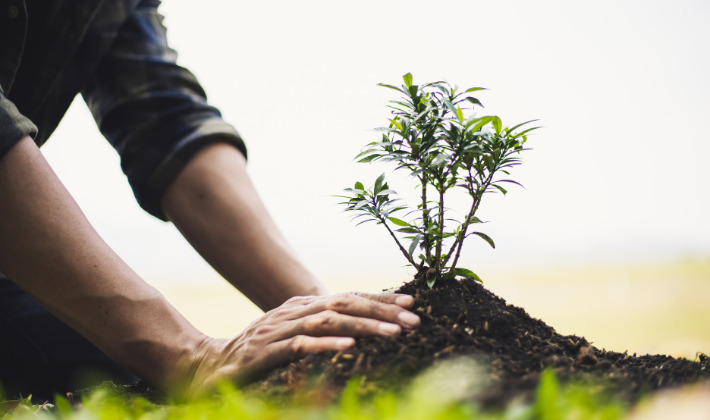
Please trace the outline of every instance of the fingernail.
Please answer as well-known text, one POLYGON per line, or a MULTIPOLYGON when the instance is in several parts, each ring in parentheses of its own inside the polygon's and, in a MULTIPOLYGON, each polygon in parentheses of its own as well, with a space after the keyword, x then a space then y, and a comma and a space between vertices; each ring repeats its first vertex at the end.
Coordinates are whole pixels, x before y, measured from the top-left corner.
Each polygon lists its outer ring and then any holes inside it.
POLYGON ((396 304, 403 307, 410 306, 414 301, 413 297, 409 295, 404 295, 397 297, 395 300, 395 304, 396 304))
POLYGON ((389 335, 397 334, 401 331, 399 326, 395 324, 385 323, 380 323, 379 326, 380 331, 381 331, 389 335))
POLYGON ((337 348, 342 349, 346 349, 350 347, 355 343, 354 339, 350 338, 340 338, 335 343, 337 348))
POLYGON ((412 313, 407 311, 402 311, 398 316, 399 320, 411 327, 418 325, 419 325, 420 321, 420 318, 416 315, 412 313))

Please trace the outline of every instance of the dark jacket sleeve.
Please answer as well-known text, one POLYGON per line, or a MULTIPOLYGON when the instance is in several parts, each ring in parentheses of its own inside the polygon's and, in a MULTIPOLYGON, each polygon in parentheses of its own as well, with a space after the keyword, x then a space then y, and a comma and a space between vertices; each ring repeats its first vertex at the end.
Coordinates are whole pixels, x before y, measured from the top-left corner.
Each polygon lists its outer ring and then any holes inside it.
POLYGON ((139 7, 120 29, 115 41, 82 93, 101 131, 120 155, 122 168, 128 179, 138 202, 146 211, 162 220, 166 220, 160 204, 164 191, 196 152, 206 144, 219 141, 232 144, 246 156, 246 148, 238 132, 230 125, 223 121, 218 110, 207 104, 205 92, 192 73, 176 64, 176 52, 167 46, 165 30, 154 2, 142 2, 150 5, 139 7))
POLYGON ((21 114, 13 103, 4 96, 0 86, 0 159, 18 142, 27 135, 34 137, 37 133, 37 127, 28 119, 21 114))

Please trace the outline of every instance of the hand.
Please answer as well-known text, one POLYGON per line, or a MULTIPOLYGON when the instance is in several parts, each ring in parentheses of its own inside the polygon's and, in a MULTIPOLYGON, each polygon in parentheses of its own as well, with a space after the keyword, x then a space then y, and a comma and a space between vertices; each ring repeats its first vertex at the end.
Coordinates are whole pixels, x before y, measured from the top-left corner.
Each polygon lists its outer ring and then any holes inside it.
POLYGON ((293 297, 279 307, 270 311, 247 327, 241 334, 231 340, 208 338, 200 344, 186 370, 193 373, 187 380, 182 394, 193 396, 211 389, 219 380, 228 379, 238 383, 247 381, 256 375, 281 364, 298 359, 308 354, 326 351, 337 351, 351 347, 356 343, 353 337, 367 335, 394 336, 400 334, 401 330, 418 326, 421 321, 418 316, 404 309, 412 307, 414 300, 410 295, 390 294, 346 293, 322 297, 293 297))

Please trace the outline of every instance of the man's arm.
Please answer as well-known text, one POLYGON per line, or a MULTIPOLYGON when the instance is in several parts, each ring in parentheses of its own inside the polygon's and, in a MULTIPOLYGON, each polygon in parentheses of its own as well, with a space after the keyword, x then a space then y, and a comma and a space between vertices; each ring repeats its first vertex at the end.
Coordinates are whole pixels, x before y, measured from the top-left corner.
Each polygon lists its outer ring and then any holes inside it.
POLYGON ((213 385, 221 378, 242 380, 271 367, 313 352, 342 349, 354 345, 353 335, 396 335, 404 328, 416 326, 420 319, 403 308, 414 304, 410 295, 342 295, 293 299, 254 322, 248 329, 230 340, 210 338, 196 329, 169 304, 160 293, 141 280, 107 245, 93 229, 28 135, 15 145, 0 159, 0 269, 43 305, 118 362, 149 382, 164 388, 194 393, 213 385))
POLYGON ((54 173, 30 137, 25 137, 0 160, 0 270, 52 312, 98 346, 111 357, 148 381, 161 385, 169 384, 172 368, 182 360, 189 358, 194 350, 206 337, 181 316, 158 292, 140 279, 100 238, 54 173))
POLYGON ((176 53, 167 45, 166 32, 155 2, 141 1, 116 34, 116 38, 83 88, 82 93, 102 132, 121 155, 121 163, 140 205, 159 219, 171 219, 200 253, 227 279, 264 310, 274 308, 293 295, 322 295, 326 291, 297 260, 265 210, 246 173, 244 157, 247 149, 237 131, 223 120, 218 110, 207 103, 205 93, 193 74, 176 63, 176 53))
POLYGON ((225 143, 214 143, 204 147, 192 159, 167 189, 162 201, 164 212, 203 257, 229 281, 263 310, 269 310, 279 305, 292 296, 325 294, 325 289, 299 261, 280 233, 261 201, 248 176, 244 156, 234 147, 225 143))

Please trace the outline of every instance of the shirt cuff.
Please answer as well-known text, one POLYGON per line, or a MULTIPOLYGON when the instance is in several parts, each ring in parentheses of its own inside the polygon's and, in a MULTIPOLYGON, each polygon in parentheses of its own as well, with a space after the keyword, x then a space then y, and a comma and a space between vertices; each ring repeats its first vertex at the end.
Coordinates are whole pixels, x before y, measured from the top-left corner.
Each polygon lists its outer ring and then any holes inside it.
POLYGON ((0 159, 17 143, 23 138, 28 135, 34 137, 37 133, 37 127, 31 121, 21 114, 14 104, 0 92, 0 159))
POLYGON ((245 144, 238 132, 229 124, 218 118, 202 121, 195 129, 185 134, 175 142, 170 152, 145 179, 140 186, 134 184, 134 192, 139 205, 150 214, 162 220, 168 221, 162 209, 162 197, 165 191, 181 171, 201 148, 211 143, 222 142, 230 144, 237 148, 246 158, 247 152, 245 144))

